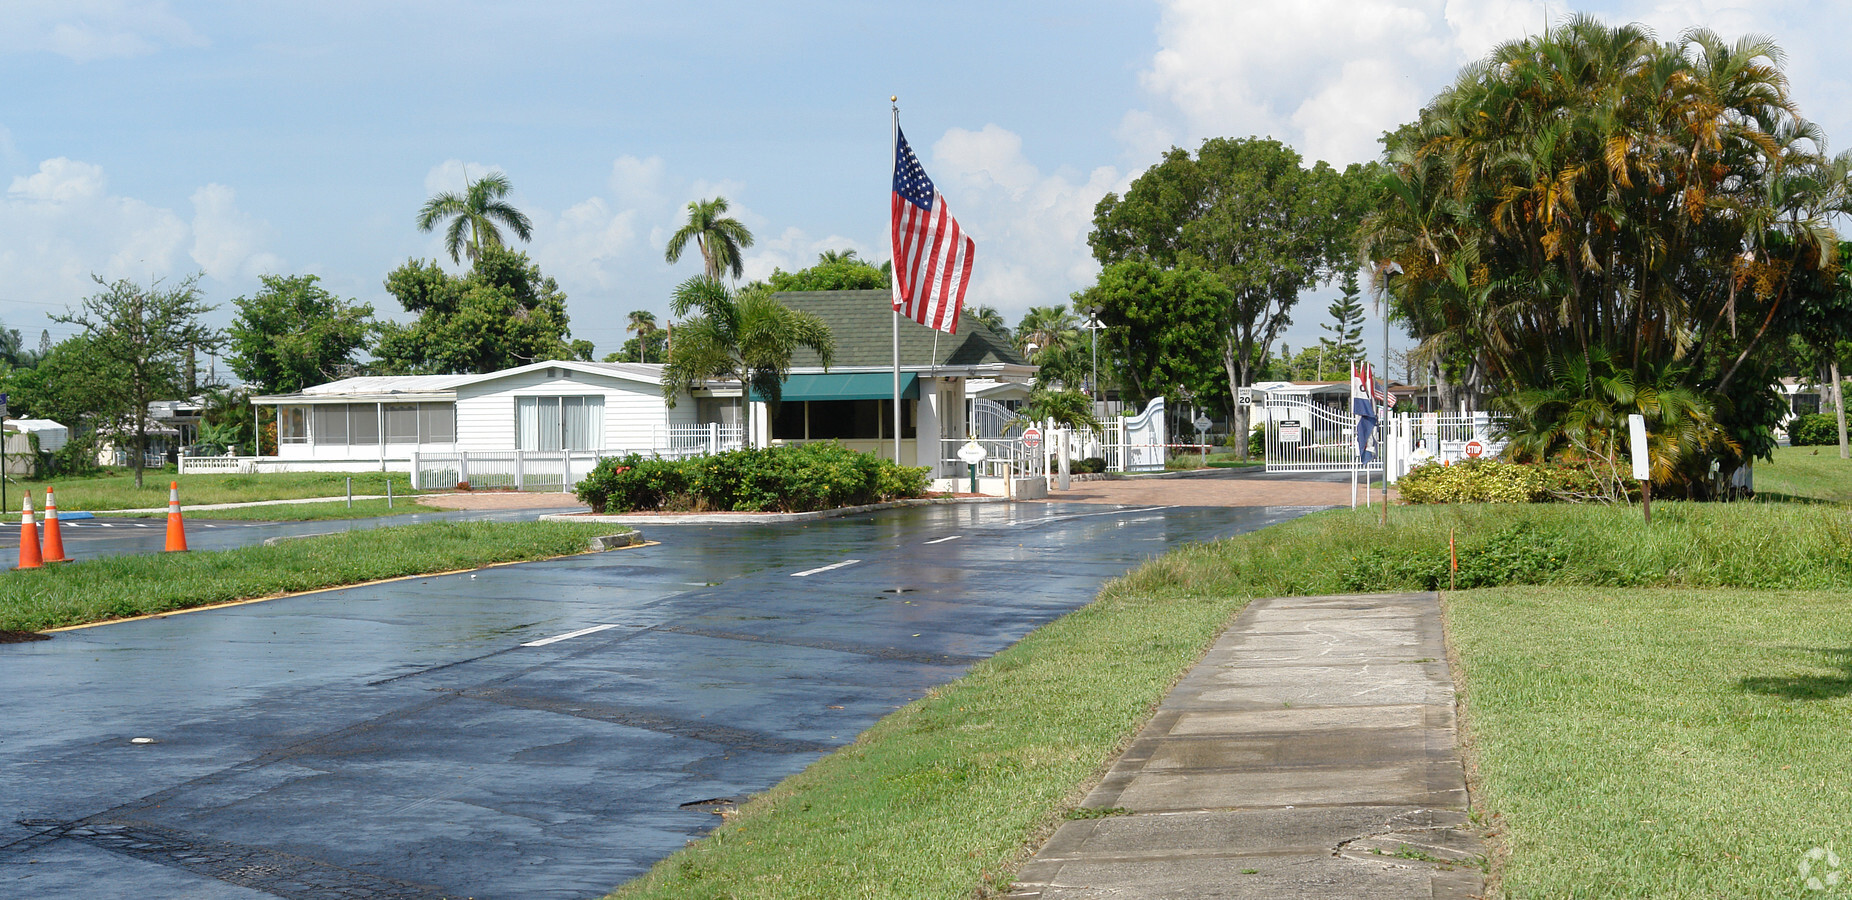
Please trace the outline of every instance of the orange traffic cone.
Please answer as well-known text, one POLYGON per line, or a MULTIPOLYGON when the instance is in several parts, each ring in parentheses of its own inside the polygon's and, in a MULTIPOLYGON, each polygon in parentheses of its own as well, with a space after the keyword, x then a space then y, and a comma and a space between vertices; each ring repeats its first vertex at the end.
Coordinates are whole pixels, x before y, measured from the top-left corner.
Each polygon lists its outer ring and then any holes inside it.
POLYGON ((45 507, 42 554, 43 562, 52 563, 69 562, 63 547, 56 503, 52 487, 48 485, 45 507))
POLYGON ((21 523, 20 553, 17 569, 42 568, 43 564, 38 532, 34 521, 29 492, 23 499, 23 507, 21 523))
POLYGON ((170 501, 168 514, 165 552, 183 552, 188 550, 178 496, 177 481, 170 482, 170 501))

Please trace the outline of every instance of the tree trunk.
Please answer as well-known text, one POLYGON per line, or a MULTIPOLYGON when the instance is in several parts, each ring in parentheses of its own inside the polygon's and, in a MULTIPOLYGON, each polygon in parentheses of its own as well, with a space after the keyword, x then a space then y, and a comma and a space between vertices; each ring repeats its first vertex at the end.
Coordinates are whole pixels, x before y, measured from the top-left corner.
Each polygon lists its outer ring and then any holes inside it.
POLYGON ((1234 440, 1236 459, 1245 462, 1249 460, 1249 406, 1239 402, 1240 388, 1246 383, 1247 367, 1238 361, 1231 340, 1224 340, 1223 361, 1234 403, 1233 420, 1233 430, 1236 436, 1234 440))
POLYGON ((1841 373, 1836 357, 1830 365, 1833 399, 1836 411, 1839 451, 1841 459, 1852 458, 1848 452, 1847 420, 1844 404, 1841 373))

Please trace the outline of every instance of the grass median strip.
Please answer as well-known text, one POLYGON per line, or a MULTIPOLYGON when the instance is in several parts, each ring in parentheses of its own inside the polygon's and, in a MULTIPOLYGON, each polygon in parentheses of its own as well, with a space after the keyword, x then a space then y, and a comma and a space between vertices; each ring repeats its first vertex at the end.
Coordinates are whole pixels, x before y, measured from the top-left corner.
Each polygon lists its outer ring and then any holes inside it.
MULTIPOLYGON (((350 478, 354 495, 386 494, 388 478, 395 494, 411 494, 408 478, 404 473, 359 472, 353 473, 326 472, 222 473, 175 475, 171 469, 145 471, 143 487, 135 488, 133 475, 119 469, 94 477, 25 481, 23 488, 33 491, 35 508, 42 505, 46 485, 55 487, 60 509, 99 512, 109 510, 164 507, 168 504, 170 482, 178 482, 183 506, 225 503, 345 496, 350 478)), ((19 484, 9 488, 13 512, 17 512, 19 484)))
MULTIPOLYGON (((337 520, 379 517, 438 511, 435 507, 421 505, 411 498, 396 498, 389 509, 387 500, 355 500, 350 507, 344 499, 322 503, 277 503, 227 509, 183 509, 184 519, 283 522, 337 520)), ((126 516, 130 518, 165 518, 165 511, 126 516)), ((113 515, 104 511, 105 516, 113 515)))
POLYGON ((32 631, 397 577, 472 568, 495 563, 541 559, 583 552, 592 537, 613 533, 614 526, 556 522, 443 522, 363 530, 229 550, 111 557, 34 570, 14 571, 0 575, 0 631, 32 631))
MULTIPOLYGON (((1768 752, 1810 752, 1845 723, 1814 738, 1798 733, 1845 714, 1842 706, 1796 715, 1758 715, 1797 701, 1774 694, 1736 697, 1733 707, 1715 703, 1745 677, 1807 677, 1776 665, 1792 645, 1840 649, 1852 643, 1843 632, 1806 644, 1794 629, 1842 612, 1809 605, 1852 587, 1852 532, 1846 511, 1820 505, 1659 503, 1651 530, 1640 524, 1638 509, 1585 506, 1488 506, 1396 508, 1385 531, 1370 511, 1321 513, 1248 536, 1176 550, 1107 585, 1093 604, 1038 630, 967 675, 890 715, 846 747, 741 806, 721 827, 613 894, 618 898, 799 898, 996 896, 1009 888, 1011 874, 1073 806, 1231 615, 1255 597, 1446 587, 1449 533, 1458 537, 1463 572, 1477 584, 1554 584, 1555 595, 1610 597, 1641 604, 1637 612, 1595 620, 1587 608, 1576 641, 1526 645, 1553 638, 1551 602, 1524 609, 1525 629, 1486 620, 1485 640, 1519 655, 1549 655, 1568 675, 1578 671, 1577 644, 1603 648, 1627 643, 1653 607, 1730 602, 1748 587, 1807 586, 1820 592, 1789 594, 1809 616, 1790 621, 1772 607, 1759 617, 1716 618, 1709 630, 1674 622, 1663 629, 1684 640, 1652 644, 1617 664, 1673 669, 1738 627, 1733 640, 1765 651, 1695 678, 1712 689, 1682 699, 1710 704, 1697 714, 1739 737, 1765 726, 1768 752)), ((1489 679, 1479 688, 1483 646, 1463 641, 1472 703, 1504 691, 1507 706, 1538 706, 1542 718, 1516 721, 1479 749, 1488 780, 1522 770, 1521 753, 1540 727, 1569 728, 1557 742, 1588 778, 1637 778, 1640 790, 1663 792, 1661 838, 1695 837, 1656 853, 1625 856, 1646 866, 1633 883, 1671 886, 1646 894, 1679 896, 1681 856, 1727 848, 1738 808, 1774 830, 1754 846, 1773 848, 1817 839, 1814 819, 1782 825, 1765 815, 1773 802, 1744 777, 1702 794, 1705 806, 1680 805, 1675 766, 1629 771, 1610 743, 1577 741, 1574 719, 1549 712, 1555 693, 1489 679)), ((1521 836, 1532 810, 1576 802, 1568 787, 1526 779, 1488 788, 1486 796, 1511 808, 1512 852, 1533 855, 1541 845, 1570 863, 1608 846, 1603 836, 1560 827, 1521 836)), ((1651 692, 1650 705, 1675 705, 1688 684, 1619 679, 1587 699, 1620 722, 1631 684, 1651 692)), ((1852 760, 1832 756, 1829 765, 1804 767, 1819 804, 1852 791, 1852 760)), ((1568 869, 1534 877, 1541 884, 1599 884, 1568 869)), ((1599 814, 1580 819, 1580 831, 1603 828, 1599 814)), ((1622 791, 1604 809, 1620 814, 1627 799, 1622 791)))

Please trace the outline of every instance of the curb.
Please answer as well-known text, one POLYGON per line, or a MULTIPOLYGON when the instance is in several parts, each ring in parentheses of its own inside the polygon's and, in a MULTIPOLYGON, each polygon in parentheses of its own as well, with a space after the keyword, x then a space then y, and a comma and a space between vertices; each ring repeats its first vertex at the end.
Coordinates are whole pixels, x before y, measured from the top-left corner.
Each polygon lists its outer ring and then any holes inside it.
POLYGON ((608 524, 643 525, 771 525, 827 519, 886 509, 919 506, 1010 502, 1006 497, 969 497, 965 498, 932 498, 892 501, 876 504, 800 513, 720 513, 685 515, 611 514, 603 515, 581 514, 550 514, 539 517, 543 521, 586 522, 608 524))

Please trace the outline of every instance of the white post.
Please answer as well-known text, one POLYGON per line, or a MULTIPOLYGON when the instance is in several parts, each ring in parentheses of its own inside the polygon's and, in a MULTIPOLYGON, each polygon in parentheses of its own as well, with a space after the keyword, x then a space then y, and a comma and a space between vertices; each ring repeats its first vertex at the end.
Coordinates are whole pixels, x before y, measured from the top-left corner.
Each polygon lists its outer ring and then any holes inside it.
POLYGON ((516 491, 523 491, 525 487, 524 478, 524 455, 525 451, 520 450, 516 450, 514 456, 513 472, 516 491))
POLYGON ((458 479, 459 483, 468 483, 470 479, 467 463, 467 451, 463 450, 458 450, 458 479))
POLYGON ((1065 491, 1070 488, 1070 473, 1071 469, 1070 456, 1070 446, 1071 432, 1065 429, 1059 433, 1058 469, 1059 473, 1058 483, 1059 489, 1065 491))
POLYGON ((720 452, 719 423, 708 423, 708 452, 711 456, 720 452))
POLYGON ((573 482, 571 478, 571 473, 570 450, 562 449, 561 453, 562 469, 562 492, 570 494, 573 490, 573 482))
POLYGON ((419 474, 420 469, 419 460, 419 453, 416 449, 411 453, 410 466, 411 470, 409 480, 411 489, 415 491, 420 489, 419 474))

